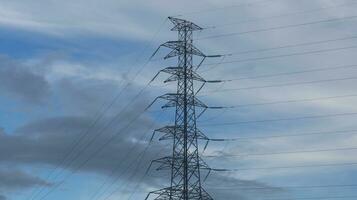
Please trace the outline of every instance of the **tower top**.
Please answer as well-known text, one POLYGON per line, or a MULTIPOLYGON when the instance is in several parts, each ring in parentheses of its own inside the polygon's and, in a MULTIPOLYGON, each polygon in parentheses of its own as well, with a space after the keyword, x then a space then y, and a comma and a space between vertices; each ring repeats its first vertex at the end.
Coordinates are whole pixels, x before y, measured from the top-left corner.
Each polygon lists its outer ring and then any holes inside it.
POLYGON ((177 31, 184 30, 193 31, 202 30, 204 29, 194 23, 186 20, 172 17, 168 17, 168 18, 175 26, 170 30, 173 31, 177 31))

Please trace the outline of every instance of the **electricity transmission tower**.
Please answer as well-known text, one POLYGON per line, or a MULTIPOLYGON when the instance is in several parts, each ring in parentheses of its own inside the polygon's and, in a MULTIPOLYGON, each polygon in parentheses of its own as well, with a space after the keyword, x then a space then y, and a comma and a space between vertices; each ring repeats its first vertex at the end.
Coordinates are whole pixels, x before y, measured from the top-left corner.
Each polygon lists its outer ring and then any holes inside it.
POLYGON ((218 81, 206 81, 196 72, 206 57, 219 57, 219 55, 211 56, 207 56, 193 45, 193 32, 203 30, 201 27, 189 21, 176 18, 170 17, 168 18, 175 26, 170 30, 178 32, 178 41, 169 41, 163 44, 157 49, 153 55, 158 51, 160 47, 165 47, 171 49, 170 53, 165 56, 164 59, 178 57, 178 65, 173 67, 168 67, 160 71, 154 78, 155 79, 161 71, 171 75, 164 82, 177 81, 177 89, 176 93, 168 93, 156 98, 163 99, 168 102, 161 107, 166 108, 172 107, 175 108, 175 123, 155 130, 154 134, 157 132, 162 134, 159 140, 172 140, 173 144, 172 149, 172 155, 152 161, 158 164, 157 170, 170 170, 171 177, 170 180, 170 186, 156 191, 150 192, 145 199, 172 200, 214 200, 202 187, 202 174, 201 170, 208 170, 206 177, 212 169, 200 158, 199 146, 200 140, 205 140, 207 145, 209 139, 196 127, 196 121, 208 107, 195 96, 207 82, 220 82, 218 81), (194 57, 199 58, 198 66, 194 63, 194 57))

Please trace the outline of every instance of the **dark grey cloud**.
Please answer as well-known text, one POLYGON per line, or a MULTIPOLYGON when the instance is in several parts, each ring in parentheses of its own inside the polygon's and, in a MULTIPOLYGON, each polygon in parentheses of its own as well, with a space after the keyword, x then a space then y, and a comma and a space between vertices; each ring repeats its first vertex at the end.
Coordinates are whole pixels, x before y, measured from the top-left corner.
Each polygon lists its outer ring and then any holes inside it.
POLYGON ((8 199, 6 196, 1 194, 2 193, 6 194, 7 192, 16 191, 23 191, 27 189, 29 189, 33 187, 51 187, 52 183, 46 181, 38 177, 31 175, 28 173, 18 169, 14 169, 13 170, 11 166, 5 167, 7 166, 0 168, 0 200, 4 200, 8 199))
MULTIPOLYGON (((111 168, 113 161, 120 159, 124 157, 120 152, 126 152, 128 148, 142 141, 135 141, 141 135, 145 135, 145 130, 149 127, 151 123, 150 119, 143 117, 129 127, 127 126, 137 113, 124 113, 108 126, 108 124, 111 119, 107 118, 97 124, 94 128, 88 129, 92 124, 93 120, 87 117, 79 117, 71 116, 51 118, 45 119, 28 124, 18 129, 15 135, 0 134, 0 145, 3 150, 0 154, 0 163, 10 163, 30 165, 56 165, 60 163, 61 158, 68 153, 72 146, 85 134, 86 136, 77 147, 73 153, 72 157, 79 157, 69 168, 74 169, 87 158, 92 156, 100 148, 105 147, 105 149, 83 168, 83 170, 101 173, 107 173, 111 168), (107 144, 109 140, 111 144, 107 144)), ((67 167, 63 163, 61 167, 67 167)))
POLYGON ((0 171, 0 189, 11 189, 9 190, 18 189, 24 189, 29 188, 35 186, 51 186, 51 184, 37 177, 32 176, 22 171, 18 170, 3 169, 1 170, 0 171))
POLYGON ((52 183, 49 182, 33 175, 29 173, 19 169, 14 169, 14 167, 12 166, 1 166, 0 171, 0 200, 4 200, 9 199, 4 195, 8 193, 8 192, 17 191, 23 191, 27 189, 29 189, 33 187, 51 187, 52 183))
POLYGON ((38 103, 43 102, 50 92, 50 86, 46 79, 42 76, 33 72, 29 67, 22 64, 8 57, 4 56, 0 56, 0 91, 4 94, 14 97, 29 103, 38 103))
POLYGON ((227 175, 215 173, 207 180, 206 186, 207 190, 211 192, 214 197, 218 199, 225 199, 229 200, 242 199, 262 199, 268 195, 270 196, 280 194, 287 192, 285 189, 278 187, 274 187, 256 180, 243 180, 227 175), (255 188, 260 188, 257 190, 253 189, 255 188))

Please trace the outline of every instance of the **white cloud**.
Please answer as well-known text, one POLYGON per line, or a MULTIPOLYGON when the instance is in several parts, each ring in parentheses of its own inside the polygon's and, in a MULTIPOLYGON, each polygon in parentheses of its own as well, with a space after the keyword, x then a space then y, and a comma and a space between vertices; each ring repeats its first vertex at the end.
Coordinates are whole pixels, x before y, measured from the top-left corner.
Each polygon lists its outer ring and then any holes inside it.
MULTIPOLYGON (((53 34, 57 36, 67 36, 91 34, 96 34, 113 37, 122 38, 137 38, 141 39, 147 37, 151 31, 150 24, 146 24, 140 21, 139 17, 129 16, 127 12, 135 11, 133 5, 125 2, 119 3, 116 1, 85 1, 81 0, 69 1, 42 1, 28 1, 24 2, 6 1, 1 2, 0 16, 1 16, 0 24, 7 26, 17 27, 33 31, 53 34)), ((139 12, 135 15, 142 15, 139 12)), ((146 21, 144 17, 142 21, 146 21)))

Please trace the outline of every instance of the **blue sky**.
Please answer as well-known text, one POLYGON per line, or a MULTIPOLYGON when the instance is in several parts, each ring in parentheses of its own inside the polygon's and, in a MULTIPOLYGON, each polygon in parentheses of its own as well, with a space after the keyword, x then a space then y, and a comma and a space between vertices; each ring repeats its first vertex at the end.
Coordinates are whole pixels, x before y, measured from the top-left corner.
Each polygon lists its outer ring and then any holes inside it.
POLYGON ((163 101, 156 102, 150 110, 140 115, 142 111, 156 96, 176 90, 174 84, 163 84, 164 73, 147 88, 147 84, 161 68, 177 64, 175 59, 161 60, 167 51, 162 50, 148 63, 148 58, 161 43, 176 39, 177 33, 169 31, 172 26, 167 19, 169 15, 189 19, 206 29, 195 34, 195 45, 207 54, 233 54, 218 58, 207 59, 198 72, 208 80, 233 80, 220 84, 208 84, 198 97, 211 106, 236 106, 235 108, 222 110, 208 110, 197 125, 211 138, 242 138, 231 142, 212 142, 202 156, 212 168, 238 169, 236 172, 214 172, 204 184, 210 194, 216 199, 268 200, 321 199, 356 199, 356 169, 357 128, 356 85, 357 69, 356 56, 357 34, 355 13, 357 2, 350 0, 264 0, 251 2, 247 0, 147 1, 82 0, 62 1, 30 0, 26 1, 0 0, 0 200, 88 199, 92 200, 143 199, 149 191, 168 186, 168 175, 154 170, 144 177, 149 161, 164 155, 169 151, 169 143, 155 141, 146 149, 153 129, 170 123, 173 118, 173 110, 158 111, 163 101), (69 159, 62 161, 70 150, 69 159), (84 139, 76 143, 83 133, 84 139), (145 86, 144 92, 137 94, 145 86), (100 116, 100 120, 92 124, 100 116))

